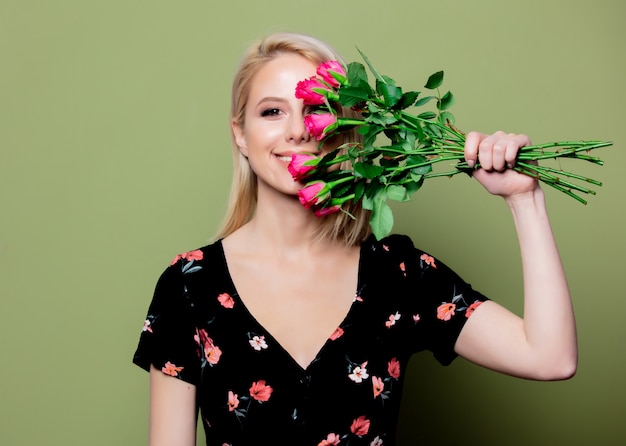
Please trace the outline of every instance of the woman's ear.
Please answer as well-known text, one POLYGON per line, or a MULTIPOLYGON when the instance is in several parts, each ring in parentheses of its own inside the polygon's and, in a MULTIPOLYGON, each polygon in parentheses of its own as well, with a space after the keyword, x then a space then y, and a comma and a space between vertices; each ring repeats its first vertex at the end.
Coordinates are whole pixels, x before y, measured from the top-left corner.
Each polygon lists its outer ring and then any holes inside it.
POLYGON ((246 157, 248 156, 247 146, 244 134, 244 130, 242 126, 236 120, 232 120, 231 124, 231 128, 234 136, 235 142, 239 149, 242 154, 246 157))

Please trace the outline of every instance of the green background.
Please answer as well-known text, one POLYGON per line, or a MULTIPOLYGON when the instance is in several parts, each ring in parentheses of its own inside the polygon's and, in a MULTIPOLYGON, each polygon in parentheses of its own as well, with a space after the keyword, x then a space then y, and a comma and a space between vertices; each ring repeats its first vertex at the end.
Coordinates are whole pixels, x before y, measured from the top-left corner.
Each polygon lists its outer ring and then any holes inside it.
MULTIPOLYGON (((0 445, 130 445, 147 443, 148 375, 130 363, 156 279, 174 254, 205 244, 213 235, 224 211, 230 177, 228 102, 231 76, 242 51, 257 36, 282 29, 313 34, 331 42, 350 60, 357 59, 357 44, 381 70, 407 88, 420 88, 430 73, 445 69, 445 86, 455 92, 457 124, 465 130, 525 132, 537 143, 560 139, 602 139, 614 141, 615 146, 598 152, 607 164, 603 167, 570 163, 563 166, 605 181, 586 207, 551 190, 547 192, 555 231, 569 276, 578 319, 580 351, 579 373, 569 382, 537 383, 498 375, 459 360, 444 369, 427 354, 417 356, 411 363, 399 430, 400 444, 461 445, 626 445, 626 373, 623 268, 626 240, 624 128, 626 5, 622 0, 501 2, 497 1, 266 1, 0 0, 0 445)), ((521 289, 517 244, 506 206, 467 177, 430 180, 411 203, 396 206, 396 231, 410 234, 417 244, 445 261, 480 290, 519 313, 521 289)))

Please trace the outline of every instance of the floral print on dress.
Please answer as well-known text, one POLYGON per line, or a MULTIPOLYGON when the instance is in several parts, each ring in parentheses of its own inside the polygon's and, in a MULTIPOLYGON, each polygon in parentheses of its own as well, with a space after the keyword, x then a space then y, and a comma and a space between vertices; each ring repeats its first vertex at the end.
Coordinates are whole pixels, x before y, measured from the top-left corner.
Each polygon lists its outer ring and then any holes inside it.
POLYGON ((329 433, 325 439, 318 443, 318 446, 332 446, 339 445, 340 443, 340 436, 335 434, 336 433, 329 433))
POLYGON ((366 366, 367 366, 367 361, 366 361, 360 365, 353 367, 351 371, 348 376, 353 382, 358 383, 362 383, 365 378, 366 380, 369 376, 366 366))
POLYGON ((196 327, 196 335, 194 335, 194 339, 200 348, 198 351, 198 355, 201 357, 203 366, 207 364, 211 366, 215 365, 219 362, 222 352, 220 348, 214 344, 213 340, 208 335, 207 331, 203 329, 198 330, 196 327))
POLYGON ((369 432, 371 421, 362 415, 354 420, 350 428, 351 432, 356 435, 360 437, 364 436, 369 432))
POLYGON ((183 367, 178 367, 174 364, 169 361, 167 361, 162 369, 163 373, 170 376, 177 377, 179 376, 179 372, 183 370, 185 368, 183 367))
POLYGON ((180 259, 187 260, 188 262, 192 262, 195 260, 202 260, 203 258, 203 251, 198 249, 199 250, 195 250, 182 253, 175 256, 174 258, 170 263, 170 265, 173 265, 177 263, 180 259))
POLYGON ((260 402, 266 402, 270 399, 273 389, 271 386, 267 385, 265 380, 260 380, 253 383, 249 390, 250 392, 250 396, 254 399, 260 402))
POLYGON ((263 335, 254 335, 249 341, 250 346, 256 351, 260 351, 268 348, 268 345, 265 340, 265 336, 263 335))
POLYGON ((401 318, 401 316, 399 312, 394 313, 396 314, 392 314, 387 318, 389 319, 385 322, 385 326, 388 328, 390 328, 395 325, 397 321, 401 318))
POLYGON ((443 321, 449 321, 456 313, 465 311, 465 317, 469 318, 474 311, 484 302, 480 300, 476 300, 470 305, 468 305, 462 293, 457 294, 456 291, 450 303, 443 302, 437 309, 437 318, 443 321))
POLYGON ((340 337, 344 334, 344 330, 340 327, 337 327, 334 331, 329 338, 332 341, 334 341, 340 337))
POLYGON ((230 294, 228 293, 220 293, 217 298, 219 302, 224 308, 231 309, 234 307, 234 300, 230 294))
MULTIPOLYGON (((176 256, 174 267, 166 268, 159 282, 141 332, 141 340, 134 361, 147 370, 152 364, 164 373, 196 386, 202 422, 209 438, 218 445, 289 443, 299 445, 384 446, 394 435, 406 363, 413 353, 429 349, 444 365, 452 361, 454 342, 466 320, 486 298, 473 290, 442 262, 414 248, 408 238, 392 236, 381 243, 372 239, 362 244, 358 281, 350 309, 319 350, 315 359, 305 368, 299 366, 289 354, 249 312, 240 298, 229 274, 221 242, 176 256)), ((306 315, 293 315, 302 318, 301 330, 307 330, 306 315)))

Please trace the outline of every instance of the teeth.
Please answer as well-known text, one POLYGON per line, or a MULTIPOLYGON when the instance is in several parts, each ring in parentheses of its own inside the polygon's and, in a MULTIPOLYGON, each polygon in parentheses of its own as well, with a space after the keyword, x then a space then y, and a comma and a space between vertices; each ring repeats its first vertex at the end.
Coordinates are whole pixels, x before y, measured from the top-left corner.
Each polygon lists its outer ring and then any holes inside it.
POLYGON ((278 156, 278 159, 284 162, 290 162, 292 158, 291 156, 278 156))

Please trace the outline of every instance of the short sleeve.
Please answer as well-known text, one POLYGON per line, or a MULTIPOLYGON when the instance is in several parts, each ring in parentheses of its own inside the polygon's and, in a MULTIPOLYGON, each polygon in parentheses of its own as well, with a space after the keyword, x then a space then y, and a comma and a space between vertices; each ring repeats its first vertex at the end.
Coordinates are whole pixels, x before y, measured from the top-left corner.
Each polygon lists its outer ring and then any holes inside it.
POLYGON ((394 236, 398 238, 393 244, 399 252, 398 265, 407 284, 405 291, 407 295, 405 313, 409 313, 411 318, 408 338, 413 344, 414 351, 425 348, 431 351, 437 360, 444 365, 448 365, 458 356, 454 350, 455 343, 462 329, 474 310, 488 298, 474 289, 450 268, 438 259, 425 252, 415 248, 410 238, 405 236, 394 236))
POLYGON ((143 327, 133 361, 137 365, 148 371, 151 364, 166 374, 196 385, 199 378, 200 365, 198 355, 197 344, 194 338, 196 331, 194 323, 193 304, 187 294, 183 272, 183 261, 179 260, 165 270, 158 280, 153 297, 143 327))

